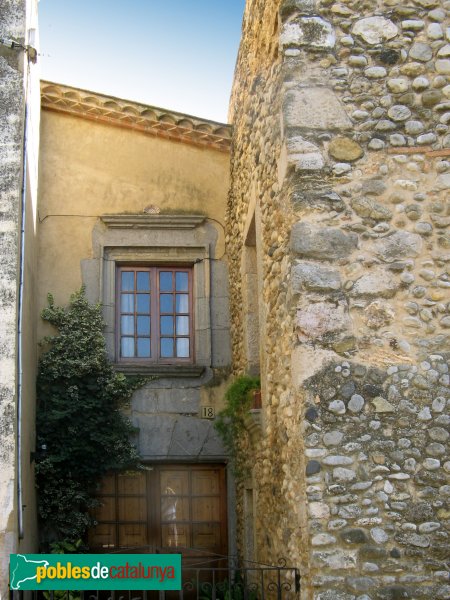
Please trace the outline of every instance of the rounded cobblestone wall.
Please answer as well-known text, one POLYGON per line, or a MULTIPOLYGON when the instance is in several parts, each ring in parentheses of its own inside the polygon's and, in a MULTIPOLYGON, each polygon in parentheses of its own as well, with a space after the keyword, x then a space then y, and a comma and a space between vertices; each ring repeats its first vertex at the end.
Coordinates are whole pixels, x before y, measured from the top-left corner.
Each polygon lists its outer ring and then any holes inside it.
POLYGON ((265 562, 283 556, 303 570, 303 598, 358 600, 449 597, 447 565, 449 513, 448 412, 449 385, 448 364, 450 313, 449 243, 450 135, 450 2, 435 0, 369 2, 316 0, 253 1, 248 3, 232 98, 234 133, 227 241, 231 264, 234 371, 244 372, 248 363, 245 346, 245 298, 242 275, 246 225, 255 205, 259 290, 260 362, 263 394, 262 429, 248 454, 255 488, 257 557, 265 562))

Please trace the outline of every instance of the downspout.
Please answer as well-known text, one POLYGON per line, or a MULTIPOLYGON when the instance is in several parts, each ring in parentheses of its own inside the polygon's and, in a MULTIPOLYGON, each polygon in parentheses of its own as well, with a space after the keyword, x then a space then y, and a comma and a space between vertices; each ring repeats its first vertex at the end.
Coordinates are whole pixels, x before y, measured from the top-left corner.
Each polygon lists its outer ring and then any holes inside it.
POLYGON ((28 84, 30 73, 30 67, 27 59, 27 73, 25 81, 25 97, 24 120, 23 147, 23 163, 21 199, 20 253, 19 278, 18 313, 17 365, 18 378, 17 393, 17 491, 18 513, 18 535, 19 539, 24 539, 23 498, 22 473, 22 417, 23 373, 23 362, 22 358, 23 346, 23 315, 24 281, 25 245, 26 198, 27 190, 27 146, 28 92, 28 84))

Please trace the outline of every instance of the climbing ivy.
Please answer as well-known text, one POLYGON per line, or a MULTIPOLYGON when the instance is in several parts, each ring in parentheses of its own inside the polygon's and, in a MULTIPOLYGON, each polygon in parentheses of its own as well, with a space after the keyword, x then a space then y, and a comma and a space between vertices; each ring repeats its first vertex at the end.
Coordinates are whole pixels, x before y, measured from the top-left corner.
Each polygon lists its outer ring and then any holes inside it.
POLYGON ((138 453, 130 440, 135 430, 119 409, 144 382, 142 378, 129 378, 115 371, 108 361, 103 333, 104 327, 100 305, 89 304, 82 289, 72 295, 68 307, 56 307, 52 296, 48 295, 48 307, 43 310, 41 317, 57 329, 57 334, 44 338, 45 351, 39 362, 37 384, 37 435, 36 480, 38 492, 38 507, 42 547, 46 551, 53 542, 77 543, 83 537, 91 521, 89 510, 95 505, 94 492, 100 480, 108 471, 138 467, 138 453))
POLYGON ((221 438, 228 453, 232 460, 235 474, 238 478, 245 473, 245 460, 242 454, 243 439, 246 434, 246 421, 248 417, 248 412, 252 403, 252 391, 260 388, 260 379, 256 377, 244 376, 240 376, 230 385, 225 394, 226 407, 217 415, 214 425, 221 438))

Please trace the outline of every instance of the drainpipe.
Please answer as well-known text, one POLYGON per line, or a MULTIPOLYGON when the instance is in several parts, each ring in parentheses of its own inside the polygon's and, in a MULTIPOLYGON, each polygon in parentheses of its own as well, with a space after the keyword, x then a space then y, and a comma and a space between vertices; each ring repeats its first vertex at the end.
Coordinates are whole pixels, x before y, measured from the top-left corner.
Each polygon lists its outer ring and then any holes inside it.
POLYGON ((28 82, 30 74, 30 67, 27 59, 25 86, 24 130, 23 137, 23 164, 22 175, 21 208, 20 247, 19 282, 18 307, 18 327, 17 350, 17 371, 18 375, 17 394, 17 492, 18 514, 18 535, 19 539, 24 539, 23 498, 22 473, 22 415, 23 393, 23 362, 22 358, 23 348, 23 316, 24 282, 25 240, 26 204, 27 184, 27 131, 28 109, 28 82))

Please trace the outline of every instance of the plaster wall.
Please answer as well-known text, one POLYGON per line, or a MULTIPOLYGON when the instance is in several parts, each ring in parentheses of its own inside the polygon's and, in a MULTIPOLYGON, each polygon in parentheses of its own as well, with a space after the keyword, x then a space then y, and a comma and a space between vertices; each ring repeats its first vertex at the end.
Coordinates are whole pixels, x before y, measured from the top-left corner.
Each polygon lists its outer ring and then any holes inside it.
MULTIPOLYGON (((0 77, 2 81, 0 96, 2 115, 0 130, 0 168, 2 175, 0 186, 0 305, 1 309, 0 324, 0 435, 1 439, 0 454, 0 598, 6 598, 8 594, 9 566, 9 554, 21 549, 31 551, 36 547, 34 480, 30 454, 34 449, 34 370, 36 351, 34 328, 34 280, 36 248, 35 239, 36 234, 37 154, 39 123, 39 100, 38 69, 22 49, 0 46, 0 77), (18 365, 19 351, 17 329, 20 308, 19 295, 21 245, 21 226, 25 234, 23 281, 25 291, 29 294, 22 306, 22 330, 24 343, 21 354, 23 376, 21 382, 22 412, 20 440, 18 436, 18 392, 19 378, 18 365), (22 507, 18 508, 18 491, 20 487, 22 507), (25 204, 25 223, 22 223, 22 208, 25 204), (24 131, 28 139, 24 145, 24 131)), ((12 1, 3 4, 0 10, 0 38, 36 46, 36 2, 12 1)))
MULTIPOLYGON (((210 420, 201 417, 202 405, 221 409, 225 382, 229 376, 230 358, 228 295, 228 268, 225 254, 224 224, 229 176, 229 156, 227 152, 166 139, 45 109, 42 114, 39 203, 40 231, 38 310, 45 305, 48 291, 53 294, 57 303, 65 304, 72 292, 84 284, 90 302, 103 302, 108 352, 114 362, 114 293, 115 261, 145 261, 149 263, 194 264, 194 289, 196 358, 194 370, 182 371, 176 367, 157 373, 157 377, 135 393, 127 414, 139 430, 137 442, 142 459, 151 462, 209 461, 226 462, 227 456, 210 420)), ((42 337, 47 331, 38 318, 38 336, 42 337)), ((155 369, 147 371, 145 367, 139 371, 152 376, 155 369)))

